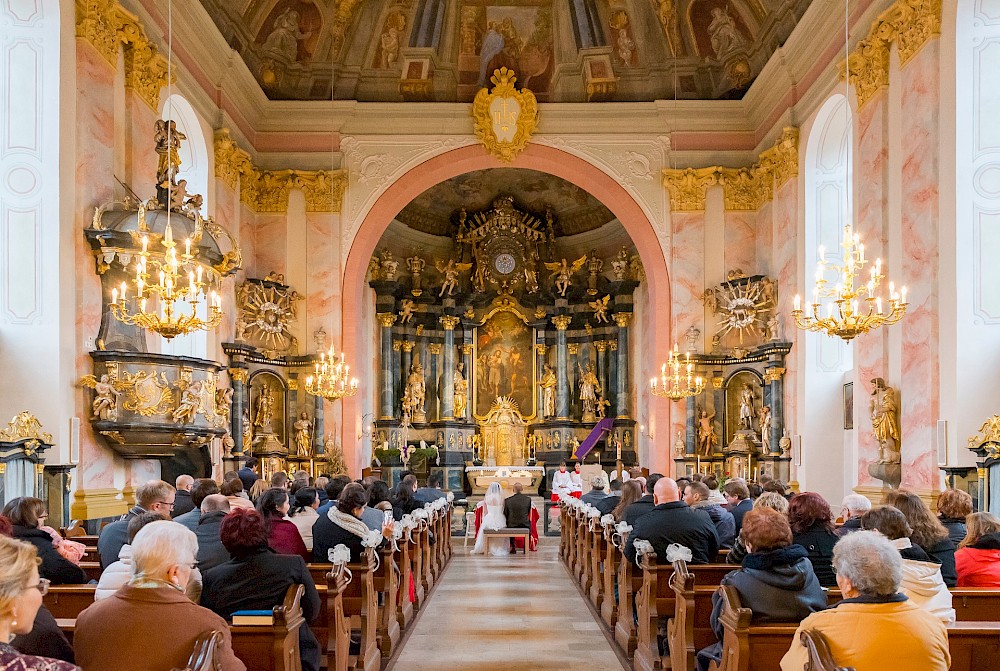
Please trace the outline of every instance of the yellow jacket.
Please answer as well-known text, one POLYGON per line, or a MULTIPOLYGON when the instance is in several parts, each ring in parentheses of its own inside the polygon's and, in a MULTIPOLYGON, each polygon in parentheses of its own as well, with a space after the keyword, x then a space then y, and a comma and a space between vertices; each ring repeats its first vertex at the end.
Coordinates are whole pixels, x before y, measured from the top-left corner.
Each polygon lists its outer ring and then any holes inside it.
POLYGON ((889 669, 919 669, 923 671, 948 671, 951 662, 946 627, 940 619, 909 601, 882 603, 847 600, 833 608, 810 615, 801 622, 791 647, 781 661, 781 671, 803 671, 808 656, 800 641, 800 632, 810 629, 821 632, 829 644, 834 660, 838 665, 855 667, 856 671, 885 671, 889 669))

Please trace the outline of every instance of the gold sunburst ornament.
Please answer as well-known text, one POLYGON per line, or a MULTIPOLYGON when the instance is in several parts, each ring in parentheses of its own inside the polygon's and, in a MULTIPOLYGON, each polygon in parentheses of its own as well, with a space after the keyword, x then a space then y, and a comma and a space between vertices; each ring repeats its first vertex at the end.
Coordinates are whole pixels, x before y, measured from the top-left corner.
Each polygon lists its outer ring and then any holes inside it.
POLYGON ((512 162, 516 155, 525 149, 538 123, 537 101, 533 93, 525 88, 515 89, 516 76, 514 72, 504 66, 494 71, 490 81, 494 84, 492 91, 484 87, 476 94, 472 108, 476 135, 487 151, 499 160, 508 163, 512 162))

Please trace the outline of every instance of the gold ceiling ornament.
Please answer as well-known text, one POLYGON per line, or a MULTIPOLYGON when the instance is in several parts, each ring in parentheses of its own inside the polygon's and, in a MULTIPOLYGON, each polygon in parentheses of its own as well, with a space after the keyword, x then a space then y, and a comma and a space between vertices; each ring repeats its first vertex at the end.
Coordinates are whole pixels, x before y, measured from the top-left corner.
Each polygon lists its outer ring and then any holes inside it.
POLYGON ((705 207, 707 188, 718 183, 718 167, 709 167, 708 168, 664 169, 663 174, 663 184, 670 194, 672 212, 683 212, 702 211, 705 207))
POLYGON ((338 360, 333 345, 326 353, 320 353, 320 362, 315 364, 314 373, 306 377, 305 389, 309 394, 333 401, 346 397, 354 396, 358 389, 358 380, 350 376, 349 366, 346 362, 344 353, 341 352, 338 360))
POLYGON ((471 111, 474 120, 476 136, 490 154, 502 162, 510 163, 527 145, 538 124, 537 102, 533 93, 525 87, 518 91, 514 86, 516 79, 515 73, 504 66, 494 71, 490 81, 495 85, 491 91, 484 87, 477 92, 471 111))
POLYGON ((36 440, 48 444, 53 444, 53 438, 51 434, 42 430, 42 426, 39 420, 31 413, 25 410, 20 412, 9 421, 6 429, 0 431, 0 441, 7 442, 18 442, 22 440, 36 440))
POLYGON ((765 169, 773 173, 774 177, 774 188, 779 188, 791 179, 798 176, 799 136, 799 129, 793 126, 783 127, 782 134, 777 140, 773 147, 762 152, 759 156, 759 164, 765 169))
POLYGON ((889 282, 887 298, 885 303, 877 291, 884 278, 881 259, 876 259, 870 268, 870 276, 867 283, 855 284, 867 263, 863 245, 851 226, 847 224, 841 244, 842 249, 841 264, 827 260, 823 246, 819 249, 813 296, 808 315, 802 309, 800 296, 796 294, 792 314, 798 329, 821 332, 849 341, 858 336, 883 326, 897 323, 905 314, 908 304, 906 299, 907 289, 903 285, 898 293, 893 282, 889 282), (833 283, 826 279, 831 271, 836 277, 833 283))
POLYGON ((705 390, 705 379, 695 374, 690 352, 686 353, 683 363, 676 342, 666 363, 662 364, 659 377, 650 377, 650 393, 656 396, 668 398, 673 401, 677 401, 700 394, 705 390))
POLYGON ((228 128, 220 128, 215 133, 214 142, 215 176, 222 181, 232 189, 236 188, 241 175, 253 174, 254 168, 249 153, 239 147, 228 128))
POLYGON ((1000 415, 994 414, 983 423, 976 435, 968 438, 967 445, 968 449, 976 451, 986 446, 989 451, 995 454, 1000 450, 1000 415))
POLYGON ((273 359, 282 354, 298 354, 298 340, 291 334, 290 326, 297 318, 296 302, 304 298, 285 283, 283 274, 271 272, 264 279, 250 278, 237 287, 236 298, 236 306, 239 310, 235 339, 260 348, 268 358, 273 359))
POLYGON ((763 204, 772 199, 773 174, 769 170, 762 168, 759 163, 749 168, 721 168, 719 180, 723 186, 724 192, 725 210, 730 211, 751 211, 755 212, 761 208, 763 204))

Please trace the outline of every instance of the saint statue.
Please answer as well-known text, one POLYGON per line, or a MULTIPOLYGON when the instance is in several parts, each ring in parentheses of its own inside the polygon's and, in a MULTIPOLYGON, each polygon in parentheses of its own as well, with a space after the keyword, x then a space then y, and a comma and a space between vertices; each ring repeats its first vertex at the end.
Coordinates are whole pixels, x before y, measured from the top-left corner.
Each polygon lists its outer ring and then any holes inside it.
POLYGON ((295 445, 298 456, 310 456, 311 452, 311 437, 313 424, 307 412, 302 410, 297 420, 293 424, 295 445))
POLYGON ((771 425, 772 420, 770 407, 764 404, 759 411, 759 427, 762 445, 766 451, 770 443, 771 425))
POLYGON ((468 382, 464 376, 464 362, 458 362, 455 370, 453 374, 454 396, 454 413, 456 418, 465 418, 468 399, 468 382))
POLYGON ((249 408, 245 408, 241 420, 241 431, 243 439, 243 449, 246 451, 250 449, 252 442, 253 434, 252 423, 250 419, 250 413, 249 408))
POLYGON ((115 420, 116 416, 115 407, 116 399, 120 394, 109 381, 109 374, 103 374, 100 379, 94 383, 95 398, 92 404, 93 419, 110 420, 115 420))
POLYGON ((733 50, 746 47, 746 40, 739 32, 737 26, 726 8, 716 7, 711 11, 712 19, 708 27, 708 31, 715 56, 720 59, 733 50))
POLYGON ((414 358, 407 381, 406 394, 409 398, 410 406, 412 413, 413 421, 420 423, 425 421, 424 403, 425 399, 425 390, 424 371, 418 356, 414 356, 414 358))
POLYGON ((873 434, 879 445, 879 463, 900 463, 900 435, 894 389, 886 385, 882 378, 876 378, 871 381, 873 386, 871 404, 871 413, 873 434))
POLYGON ((227 423, 230 417, 233 400, 234 391, 231 387, 217 389, 215 393, 216 414, 224 417, 227 423))
POLYGON ((711 454, 713 447, 717 441, 713 420, 717 413, 713 412, 710 416, 705 410, 701 410, 698 422, 698 433, 699 449, 702 454, 707 456, 711 454))
POLYGON ((553 417, 556 413, 556 395, 557 377, 550 365, 546 363, 543 367, 543 373, 539 385, 542 391, 542 411, 543 417, 553 417))
POLYGON ((155 146, 154 151, 158 154, 157 185, 164 188, 173 183, 181 164, 179 152, 181 141, 187 139, 185 134, 178 131, 173 120, 161 120, 156 121, 154 127, 154 138, 155 146))
POLYGON ((739 408, 740 428, 753 431, 753 421, 755 413, 753 407, 755 397, 751 385, 748 383, 744 385, 739 397, 739 408))
POLYGON ((602 390, 600 382, 594 373, 591 364, 588 363, 581 376, 580 381, 580 397, 583 413, 584 421, 592 421, 595 415, 597 396, 602 390))
POLYGON ((263 433, 273 433, 272 424, 274 408, 274 399, 272 390, 269 384, 264 383, 259 388, 253 425, 256 427, 260 427, 263 433))

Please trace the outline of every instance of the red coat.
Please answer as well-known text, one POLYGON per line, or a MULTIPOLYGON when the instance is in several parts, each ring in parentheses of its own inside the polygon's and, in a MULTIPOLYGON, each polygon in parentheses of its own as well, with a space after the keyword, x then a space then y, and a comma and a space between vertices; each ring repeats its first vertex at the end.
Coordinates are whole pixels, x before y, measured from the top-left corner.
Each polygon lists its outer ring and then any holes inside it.
POLYGON ((957 587, 1000 587, 1000 549, 989 549, 969 547, 958 549, 955 554, 955 560, 958 579, 957 587))
POLYGON ((278 554, 299 555, 307 562, 312 561, 312 553, 307 549, 299 531, 293 522, 282 519, 273 519, 271 525, 271 531, 268 541, 269 546, 278 554))

